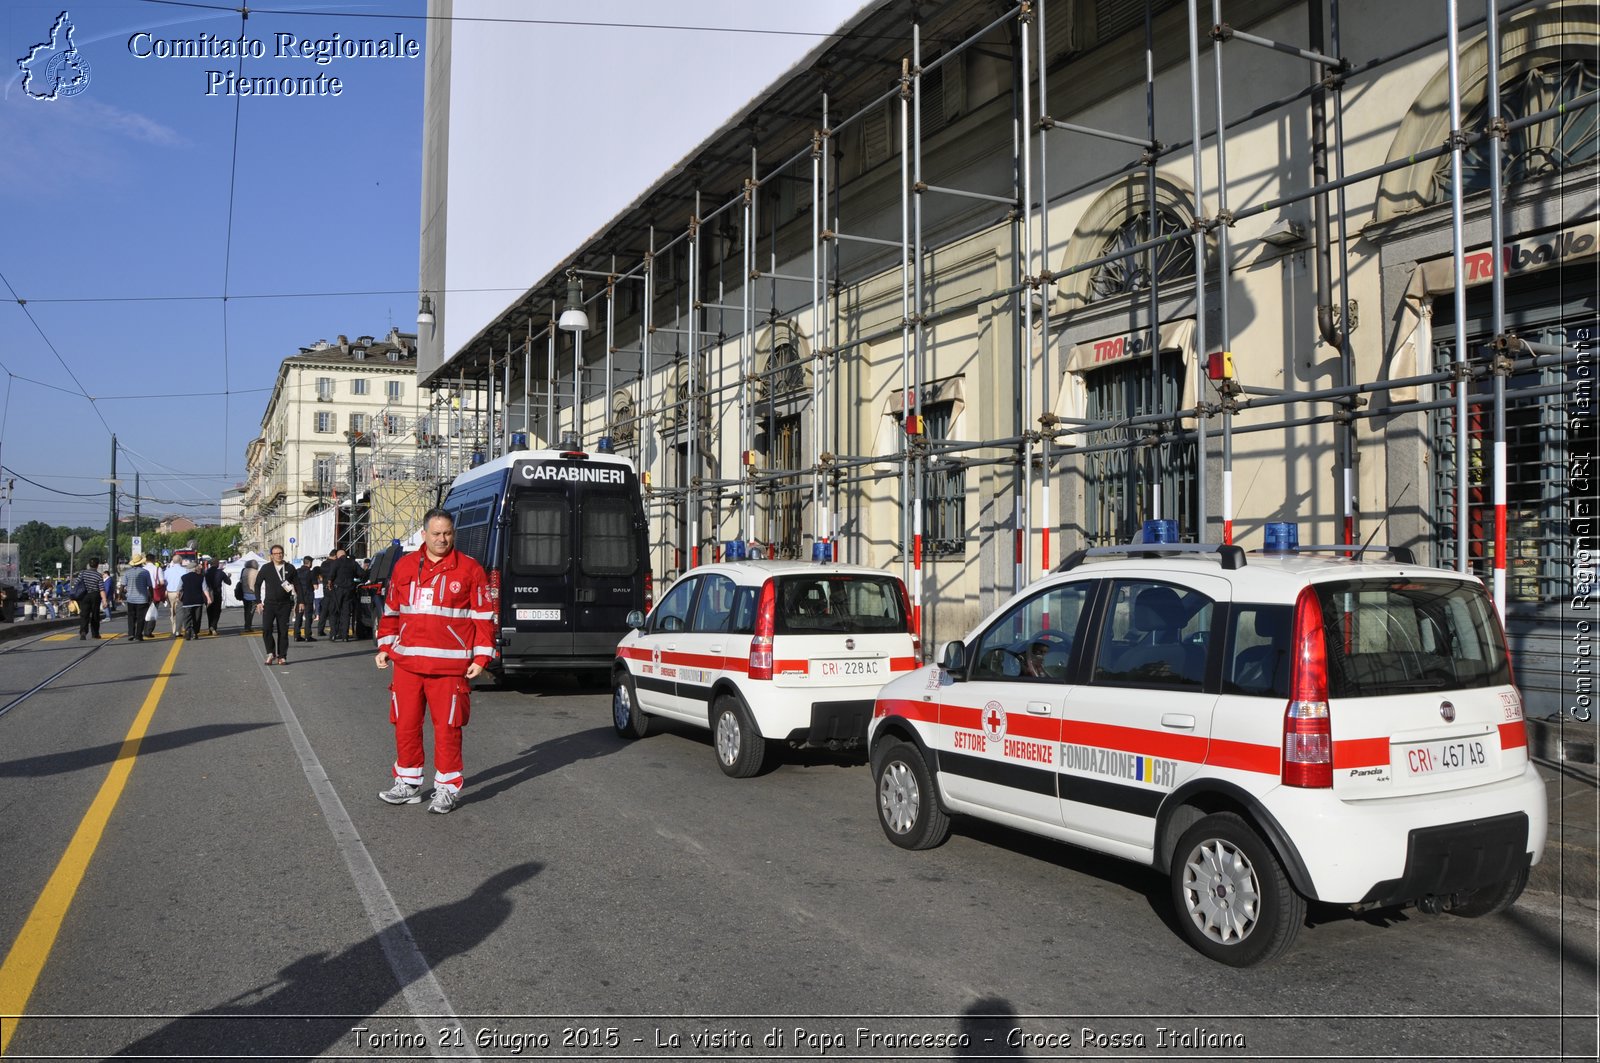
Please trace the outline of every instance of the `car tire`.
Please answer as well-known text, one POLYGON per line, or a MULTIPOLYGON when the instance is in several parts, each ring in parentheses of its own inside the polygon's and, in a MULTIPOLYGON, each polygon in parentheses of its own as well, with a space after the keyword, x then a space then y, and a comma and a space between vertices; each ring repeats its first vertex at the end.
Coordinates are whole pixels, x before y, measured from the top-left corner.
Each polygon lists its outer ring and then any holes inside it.
POLYGON ((747 711, 737 698, 724 694, 714 702, 711 717, 713 748, 719 766, 724 773, 733 778, 751 778, 760 772, 766 760, 767 743, 747 711))
POLYGON ((1500 913, 1510 908, 1523 892, 1529 877, 1529 868, 1525 865, 1519 873, 1504 881, 1472 891, 1465 900, 1452 906, 1449 910, 1452 914, 1467 918, 1477 918, 1500 913))
POLYGON ((650 717, 639 709, 635 686, 630 674, 625 670, 618 670, 612 680, 613 712, 613 724, 617 734, 626 739, 641 739, 648 735, 650 724, 650 717))
POLYGON ((1182 835, 1173 854, 1170 875, 1172 899, 1184 935, 1197 950, 1209 958, 1233 967, 1250 967, 1273 960, 1288 950, 1305 919, 1306 901, 1293 888, 1277 856, 1252 827, 1235 813, 1217 813, 1201 819, 1182 835))
POLYGON ((912 851, 938 847, 949 837, 950 817, 939 805, 934 782, 921 753, 915 745, 902 741, 893 741, 873 754, 872 769, 879 823, 887 838, 895 845, 912 851))

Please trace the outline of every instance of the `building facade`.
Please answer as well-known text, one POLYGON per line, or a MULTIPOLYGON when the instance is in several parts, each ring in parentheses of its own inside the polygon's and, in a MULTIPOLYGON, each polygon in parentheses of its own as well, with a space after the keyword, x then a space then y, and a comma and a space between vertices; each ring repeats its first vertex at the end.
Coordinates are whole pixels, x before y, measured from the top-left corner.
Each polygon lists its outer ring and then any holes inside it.
POLYGON ((418 393, 415 337, 393 330, 384 338, 340 336, 335 344, 321 341, 282 361, 261 425, 261 434, 247 446, 247 477, 240 500, 243 547, 263 552, 273 543, 284 545, 292 555, 325 555, 335 544, 347 546, 359 557, 367 554, 372 520, 381 516, 385 527, 416 524, 430 499, 440 471, 433 457, 442 439, 430 416, 430 396, 418 393))
MULTIPOLYGON (((1234 0, 1216 25, 1209 5, 1158 0, 1045 0, 1011 8, 957 0, 925 4, 873 3, 709 138, 468 342, 419 368, 543 439, 610 437, 646 476, 657 580, 745 538, 780 556, 825 555, 904 572, 929 645, 962 634, 1009 594, 1079 547, 1135 541, 1146 519, 1176 520, 1183 539, 1258 547, 1267 521, 1298 520, 1303 543, 1384 542, 1483 576, 1506 617, 1531 713, 1559 708, 1559 647, 1576 592, 1593 584, 1574 545, 1593 530, 1594 485, 1574 462, 1592 457, 1600 165, 1597 153, 1600 15, 1589 1, 1460 4, 1460 27, 1447 29, 1447 3, 1234 0), (582 284, 589 328, 569 334, 551 320, 573 282, 582 284)), ((448 36, 430 42, 430 110, 436 69, 450 60, 448 36)))

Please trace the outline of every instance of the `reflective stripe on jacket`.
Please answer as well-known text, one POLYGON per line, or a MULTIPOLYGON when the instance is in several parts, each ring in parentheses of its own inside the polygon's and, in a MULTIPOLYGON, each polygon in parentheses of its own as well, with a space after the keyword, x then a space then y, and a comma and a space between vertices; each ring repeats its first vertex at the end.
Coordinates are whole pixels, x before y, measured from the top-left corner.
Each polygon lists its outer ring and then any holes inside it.
POLYGON ((395 565, 386 593, 378 633, 378 646, 413 673, 436 675, 463 674, 472 662, 486 667, 496 655, 494 623, 497 616, 484 570, 476 560, 456 549, 436 563, 428 560, 425 547, 402 557, 395 565))

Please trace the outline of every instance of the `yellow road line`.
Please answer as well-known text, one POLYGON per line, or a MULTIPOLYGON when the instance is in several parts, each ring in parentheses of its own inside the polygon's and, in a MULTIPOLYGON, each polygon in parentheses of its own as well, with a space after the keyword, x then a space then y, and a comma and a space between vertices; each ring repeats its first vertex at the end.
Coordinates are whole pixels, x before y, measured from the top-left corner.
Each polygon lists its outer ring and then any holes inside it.
POLYGON ((124 739, 113 765, 0 967, 0 1057, 4 1055, 18 1027, 23 1012, 110 817, 130 775, 141 744, 183 644, 175 641, 124 739))

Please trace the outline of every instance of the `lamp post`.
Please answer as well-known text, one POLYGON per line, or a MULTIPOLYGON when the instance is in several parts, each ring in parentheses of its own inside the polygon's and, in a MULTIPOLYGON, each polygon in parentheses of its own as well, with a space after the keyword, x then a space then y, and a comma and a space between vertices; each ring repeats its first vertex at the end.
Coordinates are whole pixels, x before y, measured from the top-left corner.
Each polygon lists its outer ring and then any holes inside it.
POLYGON ((567 275, 568 285, 567 302, 558 322, 558 328, 573 334, 574 358, 574 378, 573 395, 574 401, 573 420, 574 434, 578 439, 581 447, 581 416, 582 336, 589 326, 589 319, 584 309, 581 282, 575 269, 569 269, 567 275))
POLYGON ((350 447, 349 494, 348 503, 350 507, 350 514, 346 526, 345 549, 354 556, 356 541, 356 529, 358 494, 358 481, 356 461, 356 451, 359 446, 370 446, 370 433, 352 430, 347 430, 345 434, 350 447))

